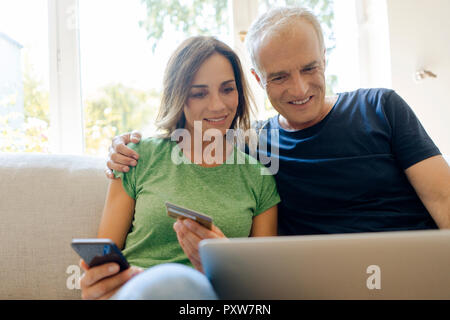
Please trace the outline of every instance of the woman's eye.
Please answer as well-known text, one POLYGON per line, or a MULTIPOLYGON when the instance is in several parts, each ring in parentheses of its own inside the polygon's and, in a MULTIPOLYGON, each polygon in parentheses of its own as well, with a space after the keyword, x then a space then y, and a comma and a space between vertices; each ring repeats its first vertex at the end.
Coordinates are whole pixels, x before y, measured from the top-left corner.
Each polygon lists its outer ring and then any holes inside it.
POLYGON ((222 90, 226 93, 230 93, 234 91, 236 89, 233 87, 227 87, 222 90))
POLYGON ((192 93, 188 96, 191 98, 202 98, 206 96, 206 93, 204 92, 199 92, 195 93, 192 93))

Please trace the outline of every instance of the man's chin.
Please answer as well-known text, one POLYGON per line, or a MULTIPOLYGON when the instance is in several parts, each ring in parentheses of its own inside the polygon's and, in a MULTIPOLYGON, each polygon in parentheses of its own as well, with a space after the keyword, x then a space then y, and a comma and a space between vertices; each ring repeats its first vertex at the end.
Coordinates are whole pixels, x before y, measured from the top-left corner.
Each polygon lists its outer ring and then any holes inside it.
POLYGON ((318 119, 317 115, 310 115, 304 114, 300 116, 298 114, 292 113, 288 113, 284 115, 280 114, 279 122, 282 128, 289 130, 301 130, 311 126, 319 122, 319 121, 315 120, 318 119))

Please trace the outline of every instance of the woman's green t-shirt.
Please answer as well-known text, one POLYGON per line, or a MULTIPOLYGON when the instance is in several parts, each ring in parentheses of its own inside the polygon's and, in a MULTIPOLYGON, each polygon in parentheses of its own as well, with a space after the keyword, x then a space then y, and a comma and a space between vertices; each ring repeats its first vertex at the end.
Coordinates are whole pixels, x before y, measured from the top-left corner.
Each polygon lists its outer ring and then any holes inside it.
POLYGON ((179 244, 173 226, 175 220, 167 215, 165 201, 212 216, 214 224, 228 237, 246 237, 250 235, 253 217, 265 211, 280 202, 274 178, 262 164, 235 148, 232 155, 234 160, 215 167, 202 167, 187 160, 182 153, 176 142, 160 138, 147 138, 136 144, 127 145, 141 155, 136 167, 130 167, 130 171, 126 173, 114 172, 116 176, 122 178, 124 188, 128 195, 135 200, 135 212, 130 231, 127 235, 123 253, 131 265, 147 268, 158 264, 171 262, 192 265, 179 244), (174 161, 173 154, 184 162, 174 161))

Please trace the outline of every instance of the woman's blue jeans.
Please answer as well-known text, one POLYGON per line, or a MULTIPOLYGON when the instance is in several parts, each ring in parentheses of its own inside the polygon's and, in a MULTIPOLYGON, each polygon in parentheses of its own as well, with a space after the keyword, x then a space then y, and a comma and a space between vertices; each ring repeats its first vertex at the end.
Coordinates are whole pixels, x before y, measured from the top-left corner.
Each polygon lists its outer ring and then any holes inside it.
POLYGON ((118 300, 214 300, 218 298, 209 280, 205 275, 193 268, 181 264, 171 263, 167 263, 152 267, 135 276, 126 283, 122 287, 111 299, 118 300))

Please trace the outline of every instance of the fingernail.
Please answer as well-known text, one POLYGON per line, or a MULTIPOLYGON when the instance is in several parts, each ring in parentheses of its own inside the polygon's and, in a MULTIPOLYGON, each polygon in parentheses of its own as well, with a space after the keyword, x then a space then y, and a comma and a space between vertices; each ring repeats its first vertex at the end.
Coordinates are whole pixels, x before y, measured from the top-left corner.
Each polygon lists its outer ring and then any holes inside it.
POLYGON ((125 166, 127 167, 123 167, 124 172, 128 172, 129 171, 129 167, 125 166))
POLYGON ((191 225, 191 221, 188 220, 190 219, 184 219, 183 222, 185 226, 190 227, 191 225))
POLYGON ((117 265, 113 265, 109 267, 108 270, 108 271, 112 273, 116 273, 118 271, 118 267, 117 265))
POLYGON ((134 156, 133 154, 133 158, 137 160, 139 159, 139 155, 135 154, 134 156))
POLYGON ((133 160, 131 163, 132 166, 136 166, 137 164, 137 162, 133 160))

